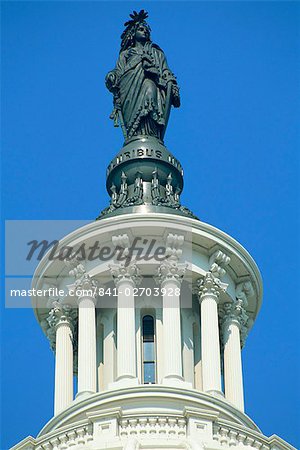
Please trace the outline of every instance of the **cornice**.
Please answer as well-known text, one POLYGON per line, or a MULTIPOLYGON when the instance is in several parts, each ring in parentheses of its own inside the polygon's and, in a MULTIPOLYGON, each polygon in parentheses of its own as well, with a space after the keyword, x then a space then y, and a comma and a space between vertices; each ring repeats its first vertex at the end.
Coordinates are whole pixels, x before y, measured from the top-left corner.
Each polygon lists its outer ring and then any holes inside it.
POLYGON ((34 449, 34 447, 36 444, 36 439, 31 436, 28 436, 20 442, 11 448, 10 450, 16 450, 14 449, 21 450, 30 450, 31 448, 34 449))
MULTIPOLYGON (((174 217, 167 214, 149 214, 130 214, 103 219, 100 221, 93 222, 78 229, 65 236, 60 242, 60 246, 79 244, 83 238, 93 238, 100 234, 104 233, 111 238, 115 233, 116 228, 122 227, 126 228, 127 224, 133 224, 137 227, 167 227, 177 233, 186 231, 187 227, 192 231, 192 235, 193 245, 197 247, 198 243, 200 237, 212 241, 213 246, 208 249, 208 257, 211 253, 211 248, 216 248, 225 250, 232 259, 228 266, 228 271, 232 273, 232 268, 235 264, 234 259, 238 258, 239 266, 241 263, 248 275, 244 274, 237 277, 236 282, 241 282, 247 279, 251 278, 255 289, 257 301, 255 316, 256 316, 261 306, 262 292, 262 279, 258 268, 254 260, 241 244, 231 237, 222 231, 206 223, 191 218, 176 216, 176 221, 174 221, 174 217)), ((33 277, 33 286, 37 287, 45 273, 54 262, 49 262, 47 256, 51 252, 49 251, 41 261, 37 267, 33 277)), ((64 264, 61 262, 62 268, 64 264)))
MULTIPOLYGON (((40 432, 38 438, 53 430, 63 428, 65 423, 75 423, 77 417, 89 414, 96 414, 98 407, 100 413, 104 410, 111 410, 115 411, 122 406, 123 401, 143 399, 142 405, 147 409, 147 401, 154 402, 159 401, 160 404, 165 405, 167 400, 176 401, 177 406, 179 401, 183 404, 182 408, 190 409, 195 407, 199 411, 202 409, 212 408, 211 413, 230 417, 229 423, 233 424, 239 424, 247 428, 260 432, 255 423, 246 415, 227 402, 207 394, 198 391, 194 389, 185 389, 172 387, 164 385, 140 385, 135 387, 115 390, 109 390, 95 394, 81 401, 75 400, 70 407, 51 419, 40 432)), ((142 406, 140 401, 137 406, 137 410, 142 406)))
MULTIPOLYGON (((255 275, 256 281, 262 283, 262 281, 259 270, 255 262, 251 256, 240 243, 226 233, 211 225, 191 218, 186 217, 176 216, 176 221, 174 221, 174 217, 167 214, 161 214, 157 213, 153 214, 130 214, 103 219, 100 221, 93 222, 78 229, 70 233, 60 240, 60 245, 68 245, 72 242, 80 241, 81 238, 95 232, 104 231, 108 233, 115 234, 116 226, 121 225, 126 227, 126 223, 134 221, 139 226, 151 226, 151 221, 159 225, 168 224, 168 227, 172 228, 178 232, 181 228, 191 227, 192 232, 202 231, 204 236, 221 240, 220 244, 226 244, 239 251, 241 257, 247 260, 248 263, 255 275)), ((47 263, 47 255, 52 252, 49 250, 38 266, 34 274, 35 278, 40 276, 44 270, 47 263)))

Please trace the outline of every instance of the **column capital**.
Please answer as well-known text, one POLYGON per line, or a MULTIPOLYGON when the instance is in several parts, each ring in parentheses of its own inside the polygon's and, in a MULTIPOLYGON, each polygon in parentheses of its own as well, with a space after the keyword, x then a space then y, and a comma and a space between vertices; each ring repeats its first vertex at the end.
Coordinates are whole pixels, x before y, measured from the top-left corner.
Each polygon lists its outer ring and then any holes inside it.
POLYGON ((98 284, 96 280, 88 274, 84 273, 81 277, 76 280, 74 285, 76 292, 77 290, 84 291, 91 291, 93 297, 97 296, 96 295, 96 290, 98 286, 98 284))
POLYGON ((65 304, 65 305, 61 304, 58 302, 54 302, 52 308, 49 312, 47 319, 46 319, 48 323, 50 328, 54 328, 56 329, 62 324, 68 324, 72 330, 74 326, 73 322, 76 316, 76 311, 69 305, 65 304))
POLYGON ((75 279, 74 283, 67 286, 68 289, 72 296, 76 293, 77 299, 79 302, 83 297, 88 297, 95 301, 97 296, 97 289, 98 285, 97 281, 86 272, 85 266, 82 260, 77 257, 72 257, 64 260, 65 265, 69 268, 69 275, 75 279))
POLYGON ((78 302, 82 299, 87 297, 94 301, 95 302, 97 298, 97 290, 98 284, 96 280, 88 274, 84 273, 82 276, 77 278, 73 284, 67 286, 68 289, 71 296, 74 297, 74 293, 75 293, 77 298, 77 302, 78 302))
POLYGON ((227 288, 227 284, 221 282, 219 278, 214 277, 214 276, 211 272, 207 272, 204 278, 198 280, 197 283, 197 293, 200 302, 206 297, 208 296, 214 298, 217 302, 218 300, 221 292, 225 292, 227 288))
POLYGON ((253 324, 253 320, 249 316, 247 312, 241 299, 238 299, 234 302, 227 302, 220 306, 219 311, 220 323, 222 331, 222 340, 226 339, 225 333, 225 329, 231 324, 235 323, 239 327, 240 331, 241 347, 243 347, 246 338, 250 328, 253 324))
POLYGON ((180 263, 176 260, 170 258, 167 260, 163 261, 160 265, 157 270, 157 275, 155 278, 156 284, 163 284, 169 281, 175 282, 179 287, 185 275, 187 265, 184 263, 180 263))
POLYGON ((56 344, 56 332, 60 325, 67 324, 70 328, 73 333, 74 331, 77 314, 76 310, 69 305, 63 305, 55 300, 52 305, 52 309, 49 311, 48 316, 40 323, 43 329, 49 340, 51 349, 55 352, 56 344))
POLYGON ((120 263, 118 264, 110 264, 109 267, 113 280, 115 283, 116 287, 119 287, 122 282, 128 282, 132 283, 133 286, 140 284, 141 280, 140 273, 140 271, 138 267, 135 263, 130 263, 129 265, 125 265, 125 263, 120 263))
POLYGON ((220 306, 219 310, 220 320, 222 327, 226 325, 226 323, 230 323, 234 322, 237 323, 240 328, 245 325, 246 325, 247 322, 249 317, 246 313, 246 311, 241 301, 237 301, 235 302, 227 302, 220 306))

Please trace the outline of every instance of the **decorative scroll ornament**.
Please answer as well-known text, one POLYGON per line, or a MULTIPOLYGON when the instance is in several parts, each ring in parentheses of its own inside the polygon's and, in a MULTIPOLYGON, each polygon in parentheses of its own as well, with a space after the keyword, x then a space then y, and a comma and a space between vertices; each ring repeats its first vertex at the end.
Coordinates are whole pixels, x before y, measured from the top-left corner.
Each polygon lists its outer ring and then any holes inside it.
POLYGON ((217 278, 222 278, 226 273, 225 267, 230 263, 230 257, 220 250, 218 250, 210 257, 209 262, 211 266, 210 267, 210 272, 217 278))
POLYGON ((182 248, 184 241, 184 236, 180 235, 174 234, 169 233, 167 237, 166 248, 166 253, 167 259, 161 263, 157 270, 157 275, 155 279, 158 284, 160 284, 166 281, 176 281, 177 283, 181 283, 186 272, 187 264, 178 262, 182 254, 182 248))
MULTIPOLYGON (((140 271, 137 265, 133 262, 129 262, 129 264, 124 262, 119 263, 115 262, 114 264, 110 264, 109 267, 114 281, 117 287, 123 281, 129 281, 137 285, 141 283, 140 271)), ((122 249, 122 255, 126 257, 129 255, 130 240, 127 234, 118 235, 112 236, 112 240, 113 246, 117 249, 122 249)))
POLYGON ((127 234, 122 234, 124 235, 116 235, 112 236, 112 243, 115 248, 119 248, 117 247, 124 249, 124 255, 127 256, 129 252, 130 242, 129 238, 127 234))
POLYGON ((221 282, 219 278, 214 277, 212 273, 208 271, 203 279, 199 279, 197 283, 199 300, 202 301, 205 297, 206 296, 213 296, 217 301, 221 293, 226 291, 228 285, 224 283, 221 282))
MULTIPOLYGON (((120 235, 116 235, 112 236, 112 243, 116 250, 115 257, 115 263, 118 262, 118 265, 121 260, 127 259, 126 258, 130 252, 129 248, 130 246, 130 240, 127 234, 124 234, 120 235)), ((131 261, 129 257, 129 259, 129 264, 131 261)), ((128 260, 127 262, 126 266, 127 264, 128 266, 128 260)))
POLYGON ((81 278, 86 272, 85 268, 81 260, 77 257, 72 257, 71 255, 71 257, 64 260, 65 265, 68 267, 69 271, 69 275, 75 278, 76 280, 81 278))
POLYGON ((170 259, 178 261, 182 255, 182 249, 184 241, 184 236, 182 235, 173 234, 169 233, 167 237, 167 241, 166 254, 170 259))
POLYGON ((239 299, 243 301, 243 304, 246 308, 248 305, 248 298, 253 296, 254 294, 254 289, 252 284, 250 281, 246 281, 237 285, 236 290, 236 295, 237 299, 239 299))

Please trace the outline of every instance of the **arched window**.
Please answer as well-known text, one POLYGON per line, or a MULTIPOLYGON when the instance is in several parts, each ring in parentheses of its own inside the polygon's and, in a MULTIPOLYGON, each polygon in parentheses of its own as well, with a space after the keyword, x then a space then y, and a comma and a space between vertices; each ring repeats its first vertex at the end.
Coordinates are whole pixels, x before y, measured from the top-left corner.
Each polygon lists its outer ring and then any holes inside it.
POLYGON ((143 373, 143 384, 150 384, 155 383, 156 379, 156 375, 155 348, 155 339, 154 320, 153 316, 149 315, 145 315, 142 320, 142 351, 143 373))

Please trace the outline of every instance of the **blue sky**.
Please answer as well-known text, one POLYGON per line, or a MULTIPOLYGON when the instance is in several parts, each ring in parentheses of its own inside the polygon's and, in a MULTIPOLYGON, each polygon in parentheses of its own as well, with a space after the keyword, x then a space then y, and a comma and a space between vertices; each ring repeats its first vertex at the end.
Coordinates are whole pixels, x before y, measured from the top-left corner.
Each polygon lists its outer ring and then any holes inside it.
MULTIPOLYGON (((296 446, 300 444, 297 408, 299 401, 299 293, 297 270, 299 266, 299 114, 300 110, 299 31, 299 2, 196 2, 43 2, 2 2, 2 214, 4 219, 94 219, 108 202, 105 186, 105 167, 122 145, 121 131, 114 129, 109 118, 112 100, 104 85, 104 75, 115 65, 123 23, 132 9, 148 9, 153 41, 163 48, 181 87, 182 107, 173 112, 166 135, 166 144, 186 169, 183 202, 203 220, 232 235, 251 253, 261 270, 264 282, 263 307, 243 351, 246 411, 266 435, 277 434, 296 446)), ((35 436, 52 415, 54 371, 54 358, 30 309, 2 309, 2 315, 2 439, 1 450, 5 449, 30 434, 35 436)))

